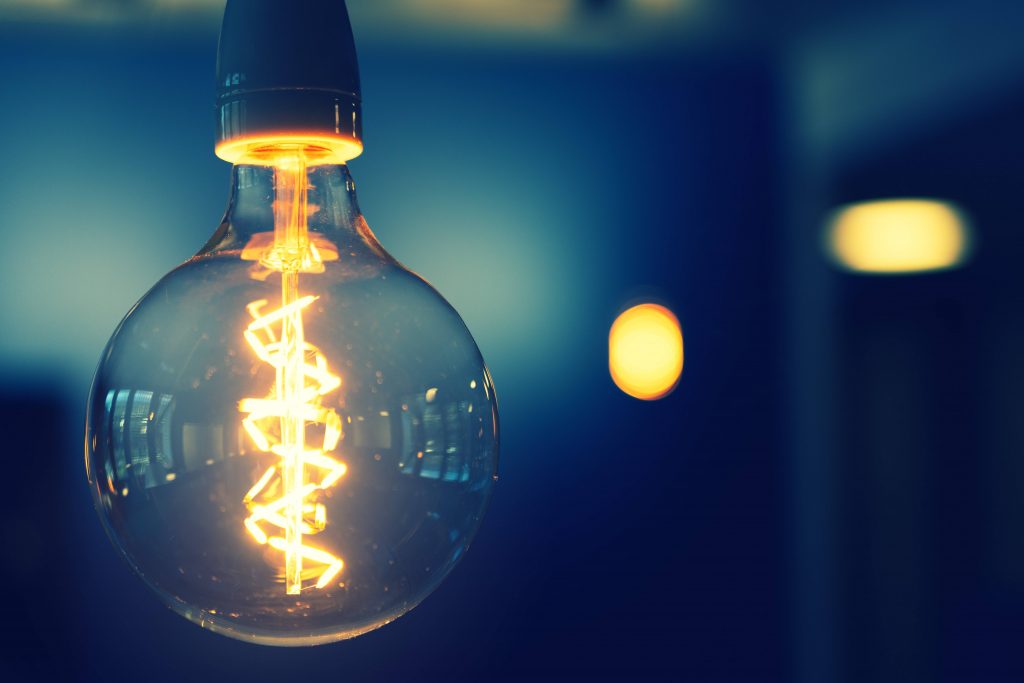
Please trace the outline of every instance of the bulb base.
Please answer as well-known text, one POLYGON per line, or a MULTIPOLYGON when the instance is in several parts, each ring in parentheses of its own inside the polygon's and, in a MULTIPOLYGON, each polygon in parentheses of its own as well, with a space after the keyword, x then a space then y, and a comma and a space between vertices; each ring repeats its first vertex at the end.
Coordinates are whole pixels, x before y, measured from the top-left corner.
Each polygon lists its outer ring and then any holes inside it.
POLYGON ((277 145, 302 146, 310 152, 314 163, 344 163, 362 152, 362 116, 358 66, 350 22, 343 0, 228 0, 218 48, 216 114, 216 156, 233 163, 260 163, 261 150, 277 145))
POLYGON ((262 163, 265 149, 286 145, 305 147, 312 163, 344 163, 360 155, 363 149, 361 125, 361 104, 357 96, 344 92, 321 90, 280 89, 261 91, 243 91, 236 95, 219 98, 216 152, 218 157, 232 163, 262 163))

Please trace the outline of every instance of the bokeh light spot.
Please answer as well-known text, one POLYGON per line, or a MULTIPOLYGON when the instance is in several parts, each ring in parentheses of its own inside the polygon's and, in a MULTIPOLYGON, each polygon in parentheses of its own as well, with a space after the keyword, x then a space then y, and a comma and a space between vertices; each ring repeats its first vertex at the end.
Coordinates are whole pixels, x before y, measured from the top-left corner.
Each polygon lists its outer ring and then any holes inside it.
POLYGON ((826 246, 833 261, 839 266, 852 271, 883 274, 907 273, 945 269, 963 263, 968 255, 970 244, 969 224, 961 211, 947 202, 923 199, 891 199, 853 204, 836 210, 829 223, 826 246))
POLYGON ((657 304, 645 303, 633 307, 620 314, 612 325, 609 335, 609 368, 613 381, 626 394, 642 400, 656 400, 669 394, 677 384, 683 368, 684 356, 682 332, 677 317, 668 309, 657 304))

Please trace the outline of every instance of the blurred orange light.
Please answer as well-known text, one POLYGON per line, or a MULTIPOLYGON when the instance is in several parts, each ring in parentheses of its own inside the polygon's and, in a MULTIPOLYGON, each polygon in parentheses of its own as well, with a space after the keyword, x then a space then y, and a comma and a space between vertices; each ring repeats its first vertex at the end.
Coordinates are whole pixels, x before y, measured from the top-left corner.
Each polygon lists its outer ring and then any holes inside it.
POLYGON ((837 210, 830 221, 826 238, 829 255, 836 264, 851 271, 885 274, 908 273, 947 269, 962 263, 968 255, 970 244, 969 226, 962 212, 950 203, 924 199, 891 199, 853 204, 837 210))
POLYGON ((676 316, 668 309, 657 304, 645 303, 630 308, 618 316, 611 328, 609 335, 609 368, 613 381, 626 394, 642 400, 655 400, 670 394, 677 384, 683 368, 684 356, 682 332, 676 316))

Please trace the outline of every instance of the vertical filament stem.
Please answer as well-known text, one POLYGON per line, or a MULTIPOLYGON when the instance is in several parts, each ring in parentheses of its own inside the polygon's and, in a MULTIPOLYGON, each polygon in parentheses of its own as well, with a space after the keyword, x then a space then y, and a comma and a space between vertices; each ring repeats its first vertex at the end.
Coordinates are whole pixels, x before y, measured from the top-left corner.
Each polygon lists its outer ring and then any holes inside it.
MULTIPOLYGON (((304 485, 303 456, 305 448, 305 419, 301 412, 305 387, 303 365, 304 339, 301 308, 293 306, 289 314, 283 319, 281 343, 286 360, 278 370, 277 382, 287 409, 281 417, 281 445, 284 452, 283 465, 284 495, 288 500, 286 515, 288 523, 285 529, 286 557, 286 589, 288 594, 299 594, 301 586, 303 501, 299 493, 304 485)), ((285 308, 298 301, 298 272, 284 271, 282 275, 282 304, 285 308)))
POLYGON ((285 581, 287 594, 299 594, 301 590, 303 499, 300 493, 304 485, 305 418, 302 414, 305 378, 303 366, 305 345, 301 307, 293 306, 299 299, 298 281, 301 255, 308 241, 306 217, 307 182, 304 159, 301 151, 292 156, 283 157, 275 168, 274 234, 276 251, 282 258, 281 286, 282 308, 291 311, 282 321, 281 344, 284 361, 277 370, 277 385, 287 409, 280 419, 284 496, 288 501, 285 513, 287 524, 285 528, 285 581))
POLYGON ((298 272, 301 265, 301 257, 309 242, 307 217, 308 207, 307 200, 308 190, 307 167, 304 153, 297 149, 294 153, 283 154, 276 159, 274 169, 275 196, 274 207, 274 250, 287 261, 282 267, 283 272, 291 271, 298 272))

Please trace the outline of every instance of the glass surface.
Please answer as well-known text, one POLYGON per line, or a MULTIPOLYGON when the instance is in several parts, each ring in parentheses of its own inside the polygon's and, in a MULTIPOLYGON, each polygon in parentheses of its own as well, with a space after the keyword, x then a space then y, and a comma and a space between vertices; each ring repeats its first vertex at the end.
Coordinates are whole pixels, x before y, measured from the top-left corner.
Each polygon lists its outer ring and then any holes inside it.
POLYGON ((200 625, 239 639, 278 645, 316 644, 352 637, 381 626, 412 608, 436 587, 464 553, 479 524, 497 473, 498 425, 494 388, 478 349, 460 317, 429 284, 400 265, 380 247, 359 213, 351 179, 345 166, 316 166, 303 157, 298 165, 236 165, 232 198, 225 220, 202 252, 166 276, 135 306, 115 332, 102 357, 92 391, 87 424, 87 473, 98 510, 110 536, 137 573, 174 609, 200 625))

